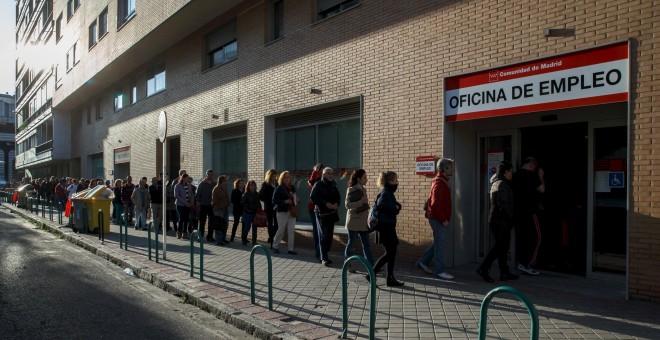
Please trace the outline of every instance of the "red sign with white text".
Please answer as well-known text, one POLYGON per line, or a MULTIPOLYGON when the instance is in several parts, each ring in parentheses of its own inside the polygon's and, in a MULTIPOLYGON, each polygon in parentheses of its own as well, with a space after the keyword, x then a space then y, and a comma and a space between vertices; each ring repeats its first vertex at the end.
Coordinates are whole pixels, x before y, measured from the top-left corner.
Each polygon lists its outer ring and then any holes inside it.
POLYGON ((446 122, 501 116, 549 110, 627 101, 629 84, 629 44, 624 42, 518 64, 445 79, 444 96, 444 113, 446 122))

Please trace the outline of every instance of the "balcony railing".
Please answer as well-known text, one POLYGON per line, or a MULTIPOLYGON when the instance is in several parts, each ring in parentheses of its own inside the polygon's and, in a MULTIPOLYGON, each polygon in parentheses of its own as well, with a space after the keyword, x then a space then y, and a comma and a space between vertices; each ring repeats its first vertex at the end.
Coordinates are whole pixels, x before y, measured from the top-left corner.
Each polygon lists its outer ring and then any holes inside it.
POLYGON ((52 140, 51 140, 37 146, 36 149, 36 154, 38 155, 44 152, 52 150, 53 144, 52 140))
POLYGON ((40 114, 51 108, 52 104, 52 99, 53 98, 49 99, 33 114, 25 120, 23 122, 17 129, 16 133, 18 133, 25 129, 30 123, 38 117, 40 116, 40 114))

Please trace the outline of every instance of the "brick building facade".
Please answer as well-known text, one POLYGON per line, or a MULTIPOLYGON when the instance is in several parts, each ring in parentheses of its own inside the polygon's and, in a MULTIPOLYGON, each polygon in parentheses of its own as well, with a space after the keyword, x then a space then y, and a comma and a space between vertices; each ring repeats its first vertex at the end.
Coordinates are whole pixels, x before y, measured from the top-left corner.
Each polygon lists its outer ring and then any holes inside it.
MULTIPOLYGON (((482 220, 481 153, 498 130, 511 131, 512 161, 519 166, 523 152, 534 153, 534 131, 549 137, 561 135, 564 128, 594 139, 603 121, 615 121, 627 131, 625 162, 630 185, 623 189, 626 243, 618 246, 612 265, 596 265, 594 224, 598 215, 596 189, 586 183, 595 181, 595 170, 586 164, 597 160, 584 145, 583 177, 579 193, 590 206, 576 213, 585 218, 566 218, 557 225, 581 224, 579 251, 577 275, 600 278, 597 267, 607 274, 601 278, 624 281, 629 297, 660 300, 659 272, 660 248, 658 181, 657 115, 652 100, 658 93, 659 66, 653 55, 660 35, 655 1, 531 1, 301 1, 119 1, 73 1, 74 11, 68 20, 68 1, 55 1, 52 10, 54 36, 46 40, 54 65, 39 76, 53 79, 52 107, 47 113, 54 120, 53 155, 32 163, 27 159, 18 167, 29 168, 33 173, 90 177, 154 176, 161 172, 163 158, 157 136, 159 112, 167 111, 170 153, 166 156, 170 174, 182 167, 198 179, 205 169, 213 167, 261 181, 265 169, 294 164, 287 155, 324 162, 344 172, 360 166, 370 174, 369 194, 375 198, 377 173, 387 170, 397 171, 401 185, 396 195, 405 208, 399 217, 400 256, 408 263, 418 257, 433 236, 421 210, 432 179, 415 174, 415 156, 430 155, 457 158, 453 196, 456 204, 447 255, 449 266, 477 262, 490 242, 482 220), (630 89, 628 102, 581 109, 569 109, 460 123, 444 122, 443 83, 449 77, 587 49, 622 41, 630 41, 630 89), (315 142, 315 156, 308 158, 304 146, 308 132, 325 142, 334 135, 337 151, 323 151, 323 143, 315 142), (357 150, 357 156, 341 161, 345 150, 357 150), (246 155, 228 159, 229 150, 238 150, 246 155), (287 150, 282 143, 301 145, 299 150, 287 150), (99 34, 98 25, 107 22, 107 33, 99 34), (117 154, 128 156, 129 162, 117 161, 117 154), (535 130, 552 125, 556 130, 535 130), (328 128, 337 134, 323 135, 328 128)), ((567 233, 544 238, 549 246, 567 242, 567 233)), ((547 260, 544 267, 573 273, 571 268, 547 260)), ((300 180, 314 163, 310 161, 303 166, 295 163, 300 180)), ((17 137, 17 144, 28 137, 32 125, 17 137)), ((555 171, 570 176, 571 163, 555 171)), ((29 104, 25 96, 17 102, 17 111, 29 104)), ((563 253, 561 249, 545 253, 546 259, 563 253)), ((546 159, 562 159, 561 150, 546 159)))

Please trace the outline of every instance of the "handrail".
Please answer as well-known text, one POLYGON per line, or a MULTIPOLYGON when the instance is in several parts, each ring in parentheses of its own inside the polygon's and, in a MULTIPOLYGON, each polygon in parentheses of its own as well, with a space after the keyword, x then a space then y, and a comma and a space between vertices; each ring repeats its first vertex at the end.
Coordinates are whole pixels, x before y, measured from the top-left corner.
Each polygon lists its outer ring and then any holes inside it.
POLYGON ((263 245, 257 244, 252 248, 250 256, 250 293, 251 303, 255 305, 255 291, 254 268, 254 256, 257 250, 261 249, 264 253, 266 255, 268 267, 268 308, 271 312, 273 310, 272 303, 272 262, 271 255, 268 249, 263 245))
POLYGON ((191 233, 190 240, 190 262, 191 266, 190 273, 190 277, 194 277, 194 240, 196 236, 199 241, 200 257, 200 261, 199 265, 200 269, 200 281, 204 281, 203 274, 203 238, 199 230, 195 230, 191 233))
POLYGON ((507 286, 501 286, 490 291, 483 299, 480 310, 479 336, 479 340, 485 340, 486 338, 487 310, 492 299, 499 293, 508 293, 518 298, 525 306, 530 316, 531 321, 530 326, 530 340, 538 340, 539 336, 539 325, 537 312, 532 302, 522 293, 514 288, 507 286))
POLYGON ((375 295, 376 291, 376 279, 374 271, 371 265, 364 257, 358 255, 354 255, 345 260, 342 269, 342 327, 343 331, 341 336, 342 340, 347 338, 348 326, 348 317, 347 294, 347 272, 351 263, 355 261, 359 261, 364 265, 368 272, 370 285, 370 316, 369 335, 369 339, 375 339, 375 327, 376 305, 376 299, 375 295))

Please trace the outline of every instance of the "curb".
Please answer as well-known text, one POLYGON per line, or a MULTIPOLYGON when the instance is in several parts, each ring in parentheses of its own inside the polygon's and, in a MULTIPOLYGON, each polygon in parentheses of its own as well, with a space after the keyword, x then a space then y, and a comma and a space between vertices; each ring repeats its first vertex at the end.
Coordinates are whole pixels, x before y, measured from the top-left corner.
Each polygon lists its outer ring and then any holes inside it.
MULTIPOLYGON (((35 218, 30 214, 3 203, 1 204, 14 214, 86 250, 102 258, 123 268, 131 268, 134 272, 135 276, 173 295, 186 297, 186 303, 193 305, 234 327, 244 331, 257 338, 267 340, 291 340, 302 339, 297 336, 232 306, 219 302, 202 292, 198 292, 173 278, 166 276, 151 268, 118 254, 113 250, 103 249, 78 236, 77 233, 60 230, 61 227, 35 218)), ((265 312, 272 312, 265 308, 254 305, 249 306, 261 309, 265 312)), ((282 313, 280 319, 287 317, 282 313)))

